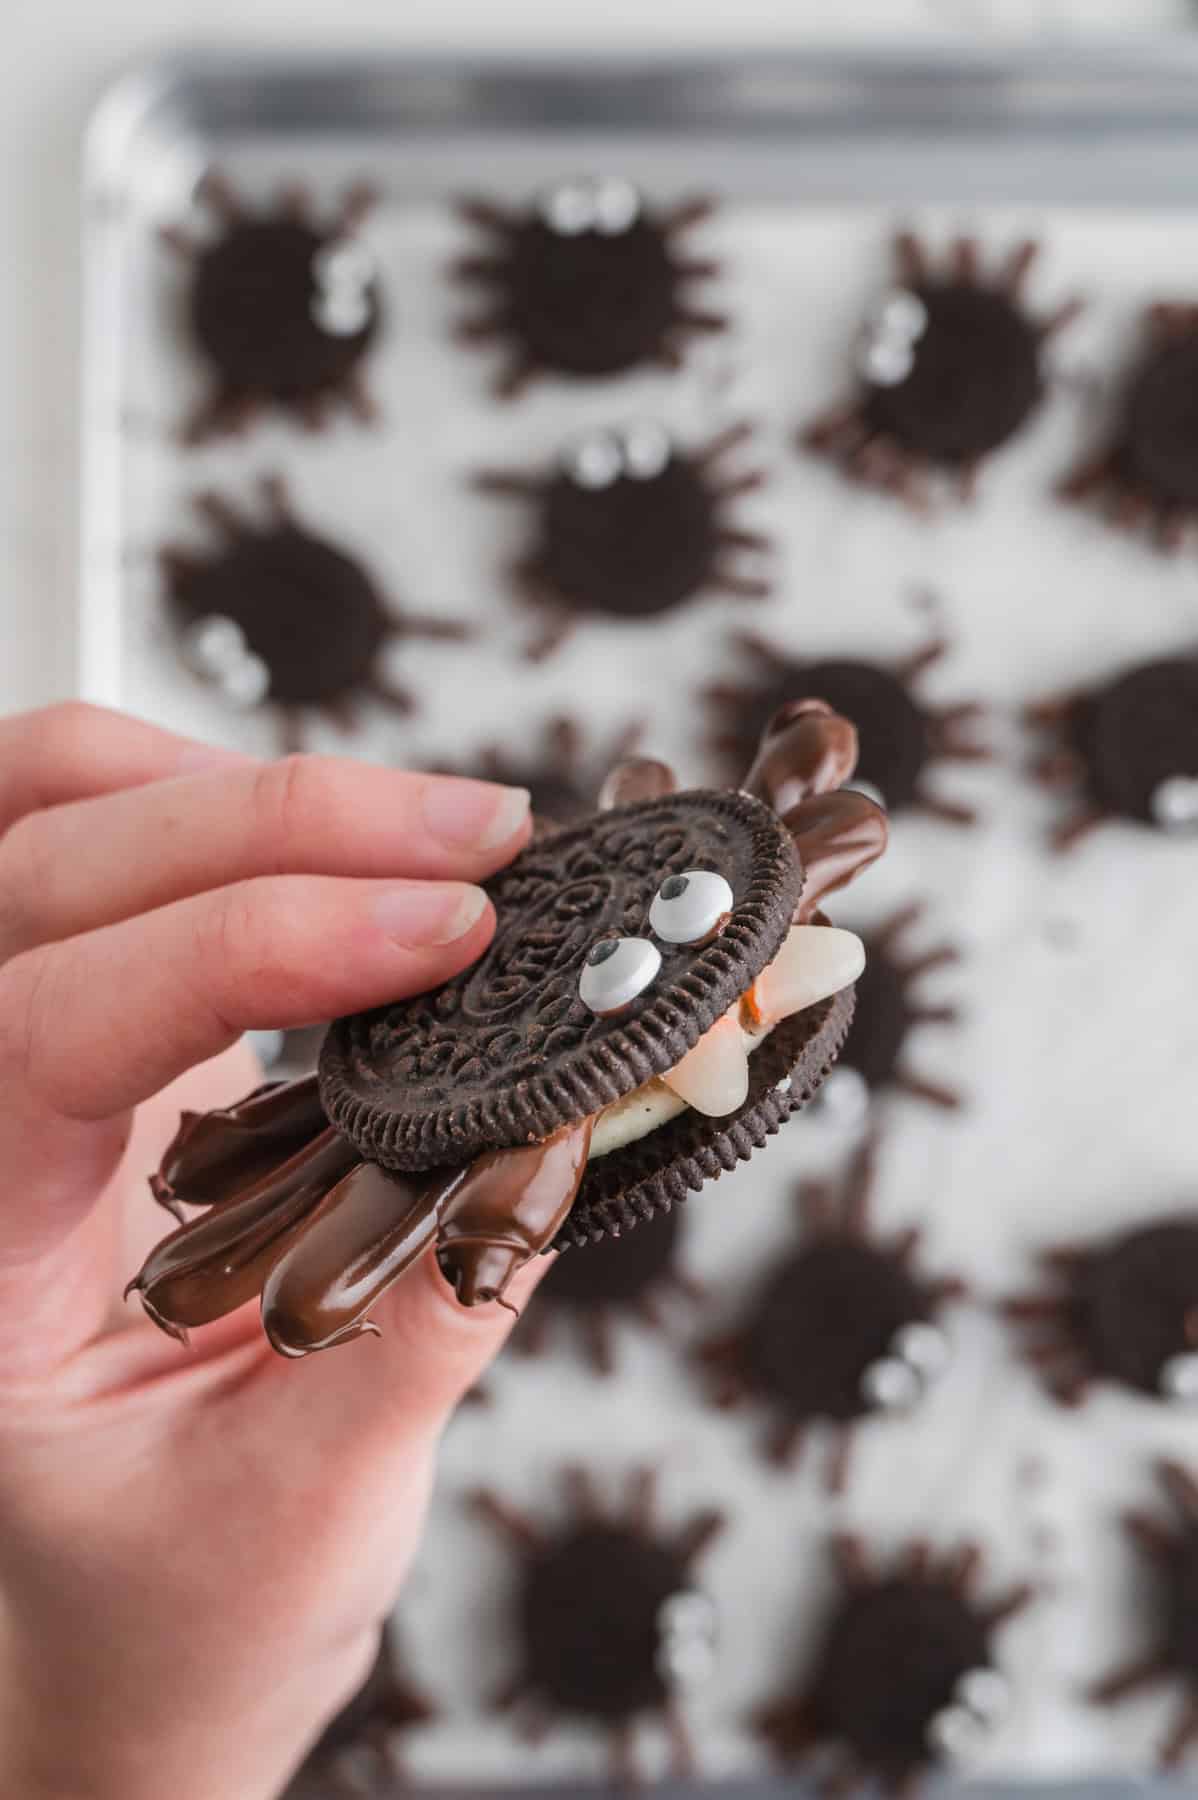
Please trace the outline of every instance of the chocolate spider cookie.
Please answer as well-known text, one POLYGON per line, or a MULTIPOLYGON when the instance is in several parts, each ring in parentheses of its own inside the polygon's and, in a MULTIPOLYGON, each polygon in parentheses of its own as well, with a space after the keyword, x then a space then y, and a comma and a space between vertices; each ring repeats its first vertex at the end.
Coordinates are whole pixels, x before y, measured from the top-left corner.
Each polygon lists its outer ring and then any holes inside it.
POLYGON ((247 709, 269 704, 280 716, 284 748, 300 746, 304 714, 318 711, 349 730, 355 727, 360 700, 370 700, 405 714, 415 709, 415 697, 383 669, 387 647, 408 637, 460 642, 467 629, 456 621, 400 612, 388 603, 368 568, 339 546, 309 531, 295 517, 282 479, 268 476, 260 483, 266 518, 257 521, 217 494, 200 495, 196 507, 221 540, 216 549, 203 555, 177 545, 166 548, 160 556, 169 613, 178 631, 180 655, 191 670, 232 705, 247 709))
POLYGON ((1111 1381, 1154 1397, 1190 1403, 1198 1396, 1198 1222, 1184 1218, 1152 1222, 1100 1244, 1060 1246, 1041 1257, 1052 1286, 1006 1301, 1006 1316, 1029 1331, 1024 1352, 1054 1395, 1065 1404, 1079 1404, 1095 1381, 1111 1381))
POLYGON ((1059 849, 1068 847, 1108 820, 1123 819, 1183 837, 1198 832, 1198 655, 1180 655, 1144 663, 1093 689, 1076 691, 1028 708, 1028 723, 1055 733, 1059 743, 1036 763, 1034 773, 1045 786, 1077 794, 1073 815, 1057 828, 1053 839, 1059 849))
POLYGON ((838 1536, 832 1546, 844 1586, 806 1678, 759 1715, 758 1727, 781 1758, 792 1760, 830 1749, 836 1759, 815 1789, 830 1798, 873 1776, 885 1793, 908 1793, 930 1763, 966 1755, 981 1745, 1010 1709, 1010 1688, 993 1660, 992 1639, 997 1627, 1027 1604, 1032 1591, 1021 1585, 986 1603, 974 1596, 982 1559, 978 1546, 968 1544, 939 1558, 924 1540, 913 1542, 890 1571, 878 1569, 864 1542, 855 1536, 838 1536))
POLYGON ((511 571, 517 596, 542 615, 543 628, 525 654, 537 661, 561 645, 581 618, 648 619, 679 607, 706 590, 749 600, 766 597, 770 584, 758 574, 741 571, 734 559, 742 552, 756 554, 770 549, 768 537, 737 525, 727 514, 732 500, 763 485, 762 471, 726 474, 719 465, 752 434, 749 425, 734 425, 694 451, 683 450, 663 427, 649 420, 589 433, 570 444, 556 468, 544 474, 499 469, 481 472, 475 483, 484 492, 531 503, 531 542, 511 571))
POLYGON ((726 318, 692 306, 685 292, 691 281, 717 273, 717 263, 688 257, 681 247, 688 232, 713 212, 713 202, 701 197, 660 213, 649 207, 634 185, 619 177, 572 179, 547 189, 529 211, 509 211, 481 198, 461 202, 462 218, 489 239, 486 250, 460 259, 454 271, 456 278, 488 293, 489 308, 458 328, 464 342, 507 344, 507 366, 496 382, 496 392, 505 398, 520 392, 534 376, 546 374, 589 379, 609 377, 646 363, 676 368, 693 337, 726 329, 726 318))
POLYGON ((844 657, 802 659, 753 632, 737 632, 730 637, 730 647, 748 656, 752 671, 744 680, 726 679, 708 685, 702 696, 718 717, 708 742, 722 761, 740 767, 751 753, 762 724, 795 691, 818 693, 843 714, 861 722, 858 765, 854 780, 881 798, 891 815, 907 810, 963 826, 976 821, 973 808, 935 792, 935 772, 940 764, 985 762, 991 753, 975 736, 975 728, 986 709, 978 702, 964 701, 944 706, 931 705, 918 693, 921 676, 945 656, 949 643, 935 637, 907 657, 887 663, 844 657))
POLYGON ((872 308, 860 338, 857 357, 858 394, 820 417, 801 433, 801 445, 836 460, 855 479, 893 493, 917 509, 928 504, 930 472, 938 470, 953 478, 963 498, 971 495, 981 463, 1021 428, 1038 404, 1043 391, 1042 346, 1076 314, 1079 304, 1069 301, 1043 320, 1032 317, 1022 305, 1022 291, 1038 246, 1029 240, 1019 244, 994 278, 983 277, 979 246, 971 236, 955 239, 946 270, 936 270, 918 236, 904 232, 896 240, 897 285, 883 293, 872 308))
POLYGON ((331 224, 318 223, 305 190, 293 185, 284 190, 274 211, 251 215, 228 182, 212 173, 203 182, 199 195, 220 223, 220 232, 210 241, 197 243, 177 228, 163 233, 167 243, 186 259, 192 275, 187 318, 194 343, 213 373, 213 389, 186 429, 190 442, 243 429, 271 404, 291 413, 312 430, 321 427, 337 403, 368 419, 374 410, 361 378, 360 364, 376 335, 381 317, 376 259, 357 233, 373 198, 365 186, 351 188, 331 224))
POLYGON ((868 797, 844 787, 856 759, 855 728, 816 700, 795 702, 771 722, 740 790, 678 792, 665 765, 633 759, 611 774, 592 819, 539 838, 487 885, 498 919, 493 943, 476 964, 430 993, 335 1022, 324 1044, 319 1076, 200 1119, 185 1119, 156 1179, 159 1199, 211 1208, 156 1248, 132 1284, 157 1322, 176 1332, 219 1316, 260 1291, 267 1334, 281 1353, 298 1355, 361 1335, 377 1298, 430 1244, 463 1305, 499 1299, 517 1270, 541 1250, 615 1234, 670 1206, 749 1155, 820 1087, 848 1030, 861 942, 825 923, 820 906, 885 848, 886 816, 868 797))
POLYGON ((695 1763, 682 1705, 687 1689, 712 1673, 716 1660, 715 1606, 696 1585, 693 1567, 722 1527, 722 1514, 701 1511, 680 1527, 665 1529, 657 1517, 655 1473, 647 1468, 634 1472, 626 1505, 618 1511, 606 1504, 587 1470, 575 1468, 563 1472, 569 1520, 558 1528, 517 1512, 491 1489, 475 1495, 476 1509, 504 1536, 519 1558, 521 1578, 516 1606, 522 1665, 500 1704, 519 1708, 529 1719, 547 1724, 559 1715, 586 1721, 610 1735, 614 1780, 639 1785, 634 1742, 638 1723, 660 1717, 671 1740, 673 1774, 693 1774, 695 1763))
POLYGON ((1149 1560, 1155 1592, 1145 1595, 1156 1622, 1150 1649, 1093 1684, 1089 1698, 1105 1706, 1165 1682, 1174 1682, 1181 1691, 1181 1703, 1160 1749, 1160 1762, 1167 1767, 1177 1767, 1198 1742, 1198 1476, 1178 1462, 1164 1459, 1157 1464, 1157 1476, 1175 1515, 1175 1522, 1166 1522, 1143 1510, 1130 1511, 1124 1518, 1125 1529, 1149 1560))
POLYGON ((1159 303, 1149 308, 1145 322, 1145 345, 1126 381, 1115 426, 1107 445, 1070 472, 1058 490, 1066 501, 1104 501, 1110 523, 1129 532, 1148 525, 1163 549, 1177 550, 1198 516, 1198 412, 1193 401, 1198 374, 1198 305, 1159 303))

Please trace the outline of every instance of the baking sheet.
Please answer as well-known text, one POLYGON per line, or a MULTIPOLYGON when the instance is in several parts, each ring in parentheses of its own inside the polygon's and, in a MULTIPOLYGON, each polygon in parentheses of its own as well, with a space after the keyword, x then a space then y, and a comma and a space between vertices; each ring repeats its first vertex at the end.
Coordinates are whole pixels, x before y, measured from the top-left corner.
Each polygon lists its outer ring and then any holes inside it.
MULTIPOLYGON (((394 761, 462 760, 565 707, 600 741, 633 717, 689 778, 707 773, 698 688, 730 672, 728 633, 748 627, 801 651, 891 656, 943 631, 954 647, 925 683, 929 698, 990 702, 994 766, 940 771, 941 789, 977 802, 984 820, 972 831, 901 817, 887 860, 837 912, 844 923, 874 923, 910 897, 932 898, 926 941, 954 940, 966 958, 926 990, 964 1003, 965 1023, 912 1044, 920 1072, 965 1085, 971 1104, 952 1121, 899 1099, 888 1108, 878 1207, 881 1223, 924 1223, 929 1266, 964 1273, 982 1302, 1027 1279, 1034 1246, 1191 1205, 1198 1186, 1192 1099, 1198 1056, 1192 848, 1115 828, 1060 861, 1043 849, 1052 803, 1029 783, 1013 711, 1024 701, 1198 639, 1198 580, 1191 557, 1169 562, 1047 498, 1052 481, 1091 437, 1146 300, 1198 290, 1198 65, 1184 48, 1163 61, 1139 50, 1106 58, 940 55, 574 70, 188 60, 132 76, 97 115, 88 157, 81 673, 88 694, 257 751, 273 747, 269 721, 232 715, 179 668, 163 623, 154 554, 164 540, 202 539, 187 504, 205 486, 244 495, 261 472, 284 470, 302 522, 363 554, 401 605, 477 622, 477 647, 401 645, 397 666, 426 702, 411 722, 373 714, 354 741, 315 723, 311 746, 394 761), (920 522, 792 450, 794 427, 841 392, 862 304, 887 276, 886 241, 900 219, 938 242, 965 226, 996 256, 1025 232, 1045 243, 1029 297, 1042 310, 1080 290, 1089 310, 1054 351, 1055 388, 1036 422, 985 471, 979 504, 920 522), (489 399, 492 359, 453 343, 450 326, 470 305, 446 283, 445 266, 469 241, 447 204, 465 186, 515 201, 548 179, 592 168, 630 173, 654 198, 714 187, 725 204, 701 240, 726 266, 711 295, 737 322, 674 376, 640 375, 590 386, 543 382, 514 406, 489 399), (368 234, 383 263, 392 323, 370 369, 385 423, 373 433, 344 422, 317 439, 270 421, 242 442, 183 452, 174 433, 201 388, 177 331, 184 275, 156 241, 160 223, 195 223, 195 179, 214 159, 250 198, 299 173, 330 206, 341 184, 365 172, 383 192, 368 234), (771 484, 737 513, 776 538, 777 595, 763 606, 709 599, 647 627, 589 625, 543 669, 519 659, 530 621, 504 594, 502 568, 521 539, 520 511, 469 492, 477 466, 544 463, 579 429, 648 413, 695 443, 747 415, 771 484), (1140 1051, 1133 1093, 1117 1043, 1133 1033, 1140 1051)), ((992 1548, 993 1580, 1027 1572, 1042 1581, 1041 1601, 1002 1638, 1017 1704, 978 1767, 1027 1779, 1146 1767, 1175 1692, 1099 1714, 1076 1698, 1084 1681, 1137 1646, 1132 1559, 1115 1526, 1121 1507, 1148 1494, 1151 1459, 1167 1450, 1198 1461, 1196 1419, 1110 1392, 1069 1417, 1038 1393, 985 1304, 953 1313, 954 1371, 917 1416, 865 1429, 848 1498, 835 1507, 819 1489, 819 1458, 787 1478, 757 1460, 762 1415, 710 1413, 681 1350, 731 1316, 790 1229, 794 1179, 842 1167, 850 1136, 828 1115, 797 1122, 764 1157, 689 1208, 683 1259, 716 1296, 674 1345, 626 1330, 616 1380, 599 1383, 569 1351, 539 1362, 508 1357, 489 1382, 492 1400, 452 1426, 430 1536, 402 1606, 414 1669, 445 1705, 444 1719, 404 1744, 408 1767, 432 1780, 597 1779, 604 1760, 592 1733, 562 1729, 533 1755, 482 1702, 506 1668, 510 1564, 459 1502, 484 1467, 516 1503, 551 1509, 553 1469, 583 1455, 615 1476, 646 1457, 660 1464, 670 1516, 715 1502, 734 1520, 705 1567, 723 1621, 720 1678, 693 1706, 705 1773, 737 1778, 762 1766, 741 1721, 781 1659, 800 1662, 829 1594, 822 1541, 833 1521, 893 1543, 934 1521, 945 1540, 976 1530, 992 1548)))

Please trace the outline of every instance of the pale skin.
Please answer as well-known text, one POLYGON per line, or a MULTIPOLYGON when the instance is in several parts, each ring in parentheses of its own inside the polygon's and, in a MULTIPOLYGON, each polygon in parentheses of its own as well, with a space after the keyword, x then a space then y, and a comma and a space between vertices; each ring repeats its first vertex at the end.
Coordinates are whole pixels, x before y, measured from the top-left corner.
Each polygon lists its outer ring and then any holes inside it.
MULTIPOLYGON (((430 987, 479 956, 494 930, 494 914, 476 883, 518 852, 528 837, 527 796, 518 790, 303 756, 272 765, 216 752, 119 715, 73 704, 0 721, 0 1669, 0 1792, 37 1800, 269 1800, 367 1671, 421 1529, 439 1436, 455 1405, 500 1348, 513 1317, 494 1305, 464 1311, 427 1257, 375 1309, 383 1335, 292 1363, 270 1352, 253 1306, 193 1333, 189 1351, 159 1333, 120 1291, 166 1224, 145 1183, 182 1110, 229 1104, 262 1078, 240 1036, 247 1029, 307 1024, 430 987)), ((520 1275, 509 1296, 520 1308, 544 1265, 520 1275)))

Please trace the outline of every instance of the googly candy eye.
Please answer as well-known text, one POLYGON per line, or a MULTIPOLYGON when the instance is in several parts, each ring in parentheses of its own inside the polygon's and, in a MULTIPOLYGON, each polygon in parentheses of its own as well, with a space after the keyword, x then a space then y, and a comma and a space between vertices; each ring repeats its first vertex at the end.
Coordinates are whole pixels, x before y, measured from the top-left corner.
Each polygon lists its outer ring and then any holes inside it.
POLYGON ((596 432, 577 440, 568 450, 564 459, 564 470, 575 485, 589 491, 598 491, 612 486, 625 471, 624 453, 620 441, 611 432, 596 432))
POLYGON ((988 1724, 996 1724, 1009 1713, 1011 1701, 1010 1687, 1006 1678, 997 1668, 981 1665, 963 1672, 954 1686, 954 1702, 988 1724))
POLYGON ((649 925, 657 937, 667 944, 695 944, 703 941, 715 933, 734 908, 734 896, 730 885, 723 876, 713 871, 693 870, 669 877, 661 884, 650 907, 649 925))
POLYGON ((891 1412, 903 1410, 914 1405, 922 1397, 923 1381, 917 1370, 897 1356, 888 1356, 872 1363, 863 1372, 860 1385, 861 1396, 866 1405, 872 1409, 891 1412))
POLYGON ((668 432, 654 421, 638 421, 624 429, 622 439, 624 473, 633 479, 651 480, 663 473, 671 459, 672 447, 668 432))
POLYGON ((633 937, 610 937, 598 940, 587 955, 579 977, 579 998, 595 1016, 604 1017, 618 1012, 628 1005, 653 982, 661 966, 661 954, 648 939, 633 937))
POLYGON ((592 199, 595 230, 606 236, 621 235, 631 229, 640 215, 641 203, 639 192, 632 182, 622 177, 606 177, 594 183, 592 199))
POLYGON ((948 1339, 938 1326, 926 1320, 914 1320, 900 1327, 895 1333, 891 1347, 895 1355, 906 1364, 913 1368, 926 1380, 934 1380, 944 1372, 950 1360, 951 1353, 948 1339))
POLYGON ((1167 778, 1158 785, 1151 796, 1151 808, 1155 822, 1169 832, 1193 831, 1198 829, 1198 776, 1176 775, 1167 778))
POLYGON ((1184 1352, 1168 1357, 1159 1370, 1158 1383, 1161 1393, 1168 1399, 1192 1404, 1198 1400, 1198 1353, 1184 1352))
POLYGON ((541 195, 537 205, 537 210, 542 221, 556 235, 567 237, 577 236, 597 226, 595 185, 588 180, 572 180, 560 183, 548 189, 541 195))

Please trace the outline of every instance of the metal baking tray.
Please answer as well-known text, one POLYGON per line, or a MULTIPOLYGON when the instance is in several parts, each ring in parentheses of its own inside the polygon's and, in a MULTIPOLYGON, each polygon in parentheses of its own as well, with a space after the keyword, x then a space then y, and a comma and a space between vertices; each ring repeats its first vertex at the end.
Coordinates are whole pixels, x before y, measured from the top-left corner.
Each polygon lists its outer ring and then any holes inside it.
MULTIPOLYGON (((793 605, 817 642, 847 628, 862 646, 912 637, 904 595, 933 585, 959 651, 953 681, 1002 707, 1071 680, 1079 658, 1097 670, 1183 636, 1198 620, 1188 572, 1046 511, 1042 489, 1071 446, 1101 368, 1117 366, 1120 329, 1159 276, 1198 288, 1198 43, 1176 40, 1023 50, 960 46, 709 58, 514 62, 347 55, 320 59, 187 53, 130 72, 101 101, 86 135, 83 195, 84 277, 78 682, 83 694, 261 750, 272 746, 261 720, 227 716, 179 667, 160 617, 153 552, 166 539, 187 535, 187 496, 206 485, 236 492, 265 470, 284 469, 308 523, 363 549, 402 598, 421 610, 474 615, 495 641, 455 665, 444 651, 413 649, 409 668, 434 705, 400 729, 372 720, 350 744, 318 728, 313 743, 381 758, 463 757, 463 719, 477 744, 587 693, 587 722, 602 735, 639 710, 649 715, 656 748, 693 768, 696 741, 680 694, 701 680, 741 611, 711 605, 663 629, 661 657, 645 658, 610 633, 541 673, 520 672, 499 573, 512 533, 465 485, 478 464, 541 461, 575 429, 650 408, 688 437, 751 413, 775 481, 762 506, 779 547, 780 589, 762 624, 785 631, 793 605), (937 237, 965 222, 1000 247, 1028 227, 1046 240, 1038 291, 1049 302, 1086 277, 1108 302, 1057 371, 1066 401, 995 469, 978 513, 924 529, 893 518, 792 455, 793 426, 837 392, 826 365, 844 355, 889 226, 912 213, 937 237), (487 359, 450 343, 446 260, 461 243, 447 203, 465 187, 514 198, 561 174, 614 165, 663 194, 710 187, 725 204, 710 233, 744 328, 694 357, 683 374, 569 388, 547 384, 506 409, 489 399, 487 359), (215 162, 254 195, 297 173, 325 195, 364 172, 381 188, 377 242, 395 289, 395 334, 375 358, 385 425, 373 435, 342 427, 317 440, 268 424, 242 442, 184 452, 175 431, 197 386, 172 317, 180 283, 157 244, 157 226, 188 215, 198 177, 215 162), (1079 581, 1105 594, 1105 608, 1087 610, 1079 581), (662 696, 657 670, 670 667, 673 694, 662 696), (1025 630, 1026 655, 1005 650, 1025 630)), ((969 1000, 989 1035, 966 1040, 966 1063, 979 1083, 993 1076, 1019 982, 1065 981, 1065 1004, 1084 1004, 1138 883, 1118 879, 1070 973, 1025 941, 1063 915, 1086 916, 1086 884, 1028 849, 1045 810, 1016 779, 1008 766, 980 780, 990 823, 968 844, 905 823, 874 912, 931 880, 954 893, 938 920, 968 937, 975 974, 969 1000), (977 873, 1001 859, 1008 872, 1002 894, 985 891, 977 873)), ((982 1104, 953 1127, 898 1118, 897 1204, 968 1172, 977 1213, 987 1214, 986 1169, 1009 1145, 982 1104)), ((445 1494, 472 1469, 475 1430, 489 1450, 507 1433, 515 1466, 537 1454, 525 1375, 504 1365, 489 1423, 459 1422, 447 1445, 445 1494)), ((620 1459, 657 1446, 661 1418, 680 1402, 647 1355, 637 1362, 642 1414, 614 1449, 620 1459)), ((981 1529, 1004 1530, 1011 1491, 979 1466, 964 1485, 964 1507, 981 1529)), ((411 1584, 418 1610, 471 1551, 447 1539, 438 1515, 428 1557, 411 1584)), ((1139 1416, 1110 1423, 1099 1481, 1161 1440, 1139 1416)), ((1042 1199, 1030 1187, 1006 1243, 980 1241, 987 1274, 1007 1280, 1042 1199)), ((1038 1778, 1082 1772, 1059 1741, 1018 1768, 1023 1796, 1049 1792, 1038 1778)), ((1081 1455, 1029 1402, 1017 1421, 993 1418, 994 1432, 1041 1431, 1066 1470, 1081 1455)), ((559 1769, 504 1768, 508 1792, 578 1791, 559 1769)), ((879 1453, 859 1514, 879 1519, 901 1478, 879 1453)), ((1184 878, 1153 862, 1154 931, 1169 926, 1184 878)), ((428 1778, 475 1794, 489 1773, 485 1758, 458 1772, 449 1754, 428 1778)), ((1198 1177, 1183 1131, 1157 1156, 1161 1180, 1198 1177)), ((942 1487, 918 1488, 917 1512, 957 1501, 960 1469, 944 1469, 942 1487)), ((794 1780, 728 1785, 723 1765, 716 1786, 743 1798, 804 1791, 794 1780)), ((1147 1778, 1126 1786, 1093 1779, 1055 1795, 1168 1791, 1147 1778)), ((1051 1679, 1061 1625, 1040 1638, 1029 1683, 1051 1679)), ((946 1205, 932 1221, 950 1251, 966 1252, 968 1232, 946 1205)), ((590 1418, 586 1386, 555 1393, 564 1421, 590 1418)), ((794 1167, 778 1149, 771 1198, 776 1223, 794 1167)), ((825 1122, 803 1130, 817 1160, 836 1148, 825 1122)), ((1062 1226, 1088 1215, 1082 1188, 1063 1194, 1062 1226)), ((926 1434, 903 1454, 904 1470, 936 1462, 926 1434)), ((807 1524, 825 1516, 805 1486, 789 1503, 807 1524)), ((1171 1420, 1167 1440, 1198 1454, 1198 1431, 1171 1420)), ((749 1475, 727 1469, 734 1504, 753 1505, 749 1475)), ((966 1393, 960 1423, 992 1406, 993 1390, 966 1393)), ((455 1654, 451 1622, 432 1635, 433 1659, 455 1654)), ((1044 1143, 1044 1178, 1067 1166, 1060 1146, 1044 1143)), ((682 1458, 683 1498, 702 1484, 682 1458)), ((709 1213, 694 1222, 719 1254, 709 1213)), ((1131 1128, 1121 1149, 1129 1169, 1138 1150, 1131 1128)), ((1068 1628, 1079 1642, 1091 1628, 1084 1612, 1068 1628)))

